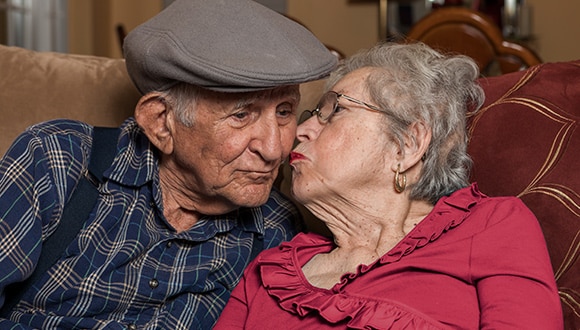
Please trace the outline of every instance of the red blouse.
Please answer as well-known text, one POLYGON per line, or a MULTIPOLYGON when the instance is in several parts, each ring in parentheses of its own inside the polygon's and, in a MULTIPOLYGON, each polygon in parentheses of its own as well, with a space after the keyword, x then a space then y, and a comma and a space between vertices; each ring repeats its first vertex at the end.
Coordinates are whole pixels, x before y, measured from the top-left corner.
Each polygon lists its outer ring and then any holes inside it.
POLYGON ((402 329, 512 329, 562 329, 563 325, 561 306, 544 238, 536 218, 519 199, 512 197, 490 198, 479 192, 475 184, 439 200, 432 212, 389 252, 370 265, 360 265, 355 273, 344 274, 339 283, 329 290, 311 286, 300 268, 316 254, 330 252, 335 246, 331 239, 315 234, 300 234, 291 241, 261 253, 248 267, 243 278, 233 293, 214 329, 402 329))

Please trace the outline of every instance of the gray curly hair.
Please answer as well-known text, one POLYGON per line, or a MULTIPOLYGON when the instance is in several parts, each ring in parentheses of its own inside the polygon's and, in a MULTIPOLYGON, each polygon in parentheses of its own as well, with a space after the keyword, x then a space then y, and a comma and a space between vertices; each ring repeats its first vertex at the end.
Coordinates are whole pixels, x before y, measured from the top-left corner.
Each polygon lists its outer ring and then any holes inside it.
POLYGON ((416 122, 422 122, 432 129, 432 139, 424 156, 424 164, 418 183, 409 186, 411 200, 427 200, 434 203, 442 197, 469 185, 469 174, 472 163, 467 151, 466 113, 475 111, 481 107, 484 99, 483 91, 476 81, 479 76, 479 69, 472 59, 461 55, 446 56, 421 43, 411 43, 405 44, 386 42, 352 56, 341 63, 328 79, 327 87, 333 86, 348 73, 363 67, 377 68, 368 77, 365 83, 372 101, 387 114, 385 121, 388 134, 402 147, 410 125, 416 122))

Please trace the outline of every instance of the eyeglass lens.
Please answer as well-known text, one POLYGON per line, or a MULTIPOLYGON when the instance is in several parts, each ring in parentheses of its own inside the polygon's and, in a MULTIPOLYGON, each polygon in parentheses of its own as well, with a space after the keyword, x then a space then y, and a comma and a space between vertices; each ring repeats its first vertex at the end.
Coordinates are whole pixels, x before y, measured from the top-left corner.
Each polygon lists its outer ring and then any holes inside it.
POLYGON ((320 111, 320 119, 324 122, 326 122, 330 117, 335 110, 336 107, 338 102, 338 94, 337 94, 333 92, 327 92, 323 97, 318 106, 318 108, 320 111))
POLYGON ((307 110, 302 113, 299 120, 299 123, 302 123, 307 120, 314 115, 318 115, 320 122, 326 122, 332 115, 338 103, 338 94, 334 92, 328 92, 324 94, 317 106, 316 109, 311 111, 307 110))

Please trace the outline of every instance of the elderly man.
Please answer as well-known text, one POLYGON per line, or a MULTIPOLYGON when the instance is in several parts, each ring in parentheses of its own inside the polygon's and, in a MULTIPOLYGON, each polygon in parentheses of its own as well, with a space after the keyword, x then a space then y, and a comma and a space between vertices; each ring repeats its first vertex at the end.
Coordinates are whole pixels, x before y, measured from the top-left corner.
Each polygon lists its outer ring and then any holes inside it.
POLYGON ((128 71, 136 86, 143 94, 135 109, 135 116, 124 123, 111 144, 103 143, 93 127, 76 121, 58 120, 36 125, 26 130, 14 143, 0 163, 0 304, 11 304, 0 321, 0 328, 119 329, 208 329, 212 327, 256 249, 273 247, 294 236, 299 216, 294 206, 272 187, 280 164, 290 151, 295 133, 297 106, 300 98, 297 84, 325 77, 335 65, 336 59, 316 38, 300 25, 249 0, 177 0, 158 15, 131 32, 125 40, 125 54, 128 71), (69 200, 86 180, 95 185, 96 200, 89 217, 75 220, 83 224, 70 241, 50 241, 52 234, 70 225, 63 224, 69 200), (54 246, 63 245, 61 255, 40 274, 33 272, 44 260, 49 240, 54 246), (97 144, 106 145, 114 156, 101 173, 91 170, 92 163, 108 157, 94 150, 97 144), (39 278, 28 287, 17 286, 32 274, 39 278), (13 291, 21 291, 22 296, 13 297, 13 291))

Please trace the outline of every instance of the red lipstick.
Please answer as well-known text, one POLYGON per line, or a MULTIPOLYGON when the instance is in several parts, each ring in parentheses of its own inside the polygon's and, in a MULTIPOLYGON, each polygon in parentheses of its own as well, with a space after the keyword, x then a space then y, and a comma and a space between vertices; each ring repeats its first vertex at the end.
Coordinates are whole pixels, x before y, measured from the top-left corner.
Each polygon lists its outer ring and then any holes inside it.
POLYGON ((290 164, 297 160, 306 159, 306 158, 303 154, 296 152, 292 151, 290 154, 290 164))

